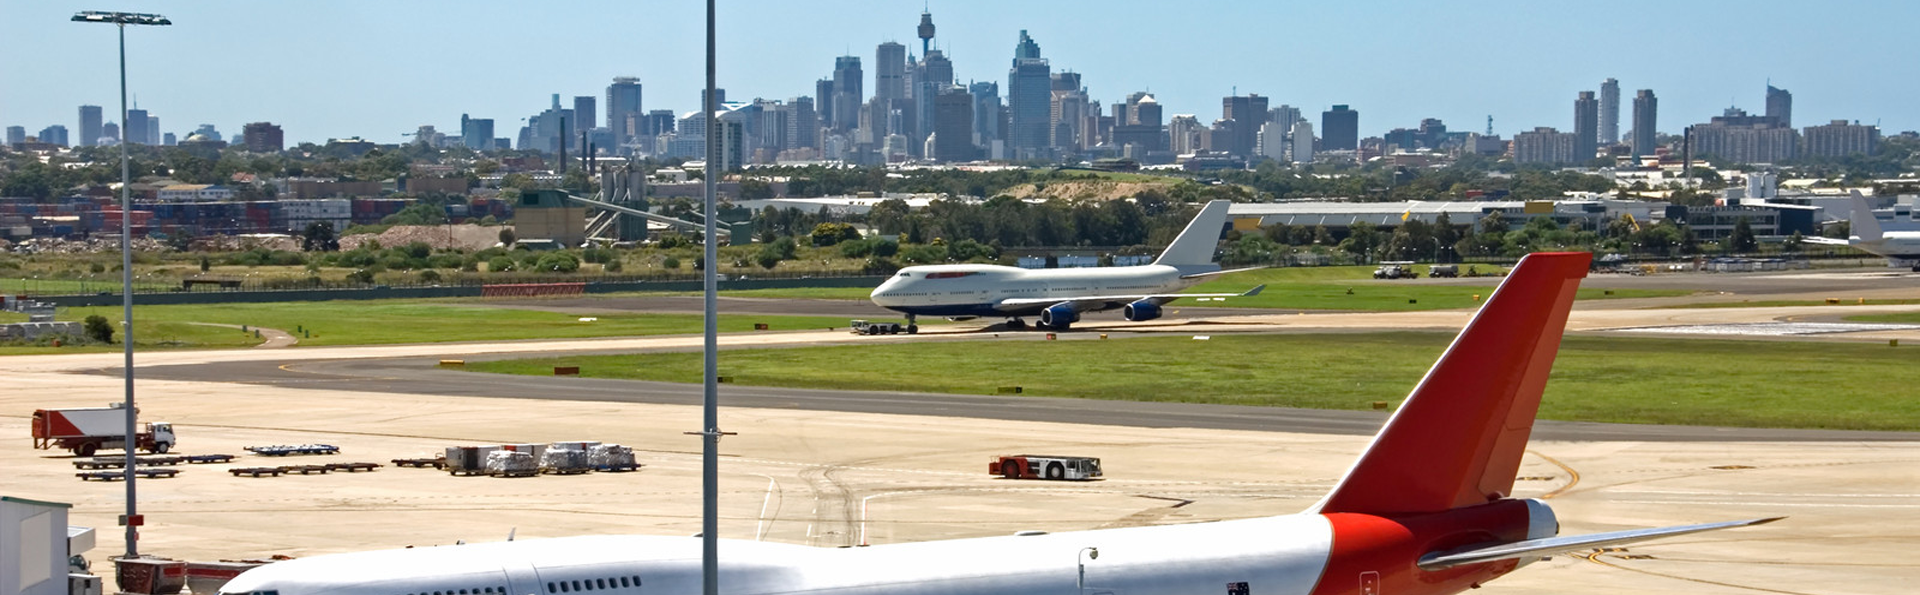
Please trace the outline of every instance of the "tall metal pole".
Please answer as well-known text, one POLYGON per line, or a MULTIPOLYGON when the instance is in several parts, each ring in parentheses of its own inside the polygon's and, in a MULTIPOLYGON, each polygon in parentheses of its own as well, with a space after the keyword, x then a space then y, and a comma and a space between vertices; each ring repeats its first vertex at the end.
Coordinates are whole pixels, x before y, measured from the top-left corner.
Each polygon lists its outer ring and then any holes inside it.
POLYGON ((703 507, 702 515, 703 595, 718 595, 718 445, 721 435, 717 418, 717 180, 720 162, 716 96, 715 0, 707 0, 706 71, 706 92, 702 102, 706 127, 706 163, 704 193, 705 235, 704 239, 704 352, 703 357, 704 419, 702 475, 703 507))
POLYGON ((138 514, 135 482, 136 448, 136 412, 134 402, 134 346, 131 279, 130 221, 131 217, 130 186, 130 169, 127 146, 128 130, 125 36, 126 23, 120 21, 117 25, 119 36, 119 64, 121 111, 120 149, 122 181, 120 204, 122 215, 120 244, 122 260, 123 326, 122 339, 124 350, 123 374, 124 378, 124 470, 126 515, 121 521, 125 528, 126 558, 138 558, 138 528, 142 523, 138 514))

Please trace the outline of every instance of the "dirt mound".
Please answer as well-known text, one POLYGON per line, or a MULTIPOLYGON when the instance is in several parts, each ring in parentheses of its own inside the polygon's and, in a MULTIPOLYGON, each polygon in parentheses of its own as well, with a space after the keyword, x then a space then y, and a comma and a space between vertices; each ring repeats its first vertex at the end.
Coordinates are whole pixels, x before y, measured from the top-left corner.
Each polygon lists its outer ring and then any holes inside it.
POLYGON ((483 250, 499 243, 499 234, 502 229, 512 229, 512 226, 483 226, 465 224, 461 225, 417 226, 393 226, 379 234, 355 234, 340 238, 341 250, 353 250, 369 242, 377 241, 382 247, 395 247, 407 245, 414 242, 424 242, 436 250, 453 248, 470 251, 483 250))
POLYGON ((1102 180, 1050 181, 1038 184, 1024 184, 1007 189, 1001 193, 1021 199, 1044 199, 1095 200, 1102 201, 1129 198, 1149 189, 1166 192, 1174 185, 1174 181, 1155 181, 1149 182, 1102 180))

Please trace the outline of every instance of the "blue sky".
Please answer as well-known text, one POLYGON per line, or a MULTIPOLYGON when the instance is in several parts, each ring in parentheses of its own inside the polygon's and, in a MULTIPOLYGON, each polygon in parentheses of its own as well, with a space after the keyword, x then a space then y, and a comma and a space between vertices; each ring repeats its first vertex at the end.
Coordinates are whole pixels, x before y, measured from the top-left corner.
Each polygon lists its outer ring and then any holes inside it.
MULTIPOLYGON (((1219 2, 930 0, 941 46, 954 61, 957 78, 1004 82, 1019 30, 1029 30, 1055 68, 1079 71, 1092 96, 1106 104, 1149 88, 1171 114, 1191 112, 1207 122, 1220 117, 1221 96, 1254 92, 1314 114, 1340 102, 1360 111, 1362 133, 1370 136, 1437 116, 1455 130, 1482 130, 1490 114, 1500 135, 1544 125, 1571 130, 1574 95, 1612 76, 1622 84, 1623 133, 1634 89, 1652 88, 1660 99, 1660 130, 1670 132, 1710 118, 1731 104, 1759 113, 1767 80, 1794 93, 1796 127, 1840 118, 1880 124, 1886 133, 1920 129, 1920 74, 1906 29, 1920 18, 1920 1, 1683 0, 1671 3, 1604 3, 1549 0, 1282 2, 1219 2)), ((54 122, 76 128, 76 105, 117 106, 113 27, 67 22, 78 9, 158 12, 175 20, 170 28, 129 28, 130 89, 170 132, 185 133, 204 122, 234 134, 245 121, 281 123, 291 143, 352 135, 394 143, 423 123, 456 133, 461 112, 495 119, 498 136, 511 136, 520 119, 547 107, 551 94, 601 96, 613 76, 641 77, 646 109, 692 110, 703 82, 703 2, 620 1, 510 2, 486 0, 225 0, 161 1, 37 0, 0 3, 10 49, 0 63, 0 124, 25 126, 30 134, 54 122)), ((861 56, 871 92, 873 46, 892 39, 919 51, 914 29, 923 3, 844 0, 722 0, 719 80, 731 100, 813 95, 813 81, 830 75, 835 55, 861 56)))

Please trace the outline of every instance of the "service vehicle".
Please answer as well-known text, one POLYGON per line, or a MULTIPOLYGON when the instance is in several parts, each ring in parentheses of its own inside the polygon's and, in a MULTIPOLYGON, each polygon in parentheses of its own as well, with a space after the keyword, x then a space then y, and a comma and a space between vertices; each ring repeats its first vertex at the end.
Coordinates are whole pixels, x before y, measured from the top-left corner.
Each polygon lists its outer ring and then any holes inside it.
POLYGON ((1099 459, 1093 457, 1039 455, 1006 455, 995 457, 989 464, 989 473, 1011 479, 1039 479, 1084 481, 1103 477, 1099 459))
MULTIPOLYGON (((80 457, 91 457, 101 449, 125 449, 125 410, 117 406, 98 408, 45 409, 34 411, 31 423, 33 446, 38 449, 62 448, 80 457)), ((151 422, 138 427, 135 434, 135 449, 160 454, 169 452, 177 442, 169 422, 151 422)))
POLYGON ((917 325, 903 325, 892 322, 876 322, 859 319, 850 320, 851 333, 865 335, 898 334, 904 332, 910 334, 917 334, 918 329, 917 325))
POLYGON ((1373 278, 1378 279, 1415 279, 1419 277, 1418 273, 1411 268, 1410 263, 1388 263, 1377 268, 1373 273, 1373 278))
POLYGON ((1436 278, 1455 278, 1459 276, 1459 270, 1457 265, 1432 265, 1429 269, 1429 277, 1436 278))

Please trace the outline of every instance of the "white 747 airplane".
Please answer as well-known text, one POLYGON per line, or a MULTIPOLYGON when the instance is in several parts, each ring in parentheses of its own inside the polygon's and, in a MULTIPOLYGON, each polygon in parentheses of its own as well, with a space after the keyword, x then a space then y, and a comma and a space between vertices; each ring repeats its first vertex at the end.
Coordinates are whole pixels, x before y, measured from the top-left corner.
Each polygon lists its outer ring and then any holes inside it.
MULTIPOLYGON (((1591 254, 1569 253, 1528 255, 1465 328, 1329 495, 1301 514, 1210 523, 1035 534, 836 549, 722 539, 719 552, 719 592, 728 595, 1055 595, 1066 592, 1093 595, 1442 595, 1474 588, 1545 555, 1772 521, 1761 519, 1561 537, 1555 515, 1545 501, 1509 497, 1579 280, 1586 275, 1591 254)), ((630 595, 700 593, 702 584, 701 540, 696 537, 593 536, 316 556, 247 570, 220 590, 223 595, 630 595)))
POLYGON ((1021 316, 1037 315, 1041 327, 1064 331, 1084 313, 1120 308, 1128 321, 1143 321, 1161 317, 1164 304, 1183 297, 1231 297, 1256 295, 1264 286, 1239 294, 1182 294, 1174 293, 1226 272, 1214 262, 1214 253, 1225 226, 1231 201, 1211 201, 1152 264, 1136 266, 1030 270, 1008 266, 974 264, 907 266, 874 290, 870 297, 876 305, 907 314, 910 332, 918 331, 914 321, 918 315, 945 316, 960 318, 1007 316, 1015 328, 1026 326, 1021 316))
POLYGON ((1915 272, 1920 272, 1920 231, 1884 231, 1860 192, 1856 190, 1851 193, 1850 237, 1844 240, 1819 237, 1808 237, 1803 240, 1811 244, 1848 246, 1887 258, 1891 267, 1909 266, 1915 272))

